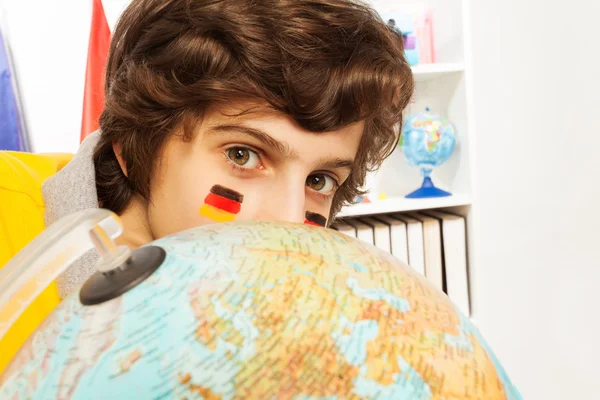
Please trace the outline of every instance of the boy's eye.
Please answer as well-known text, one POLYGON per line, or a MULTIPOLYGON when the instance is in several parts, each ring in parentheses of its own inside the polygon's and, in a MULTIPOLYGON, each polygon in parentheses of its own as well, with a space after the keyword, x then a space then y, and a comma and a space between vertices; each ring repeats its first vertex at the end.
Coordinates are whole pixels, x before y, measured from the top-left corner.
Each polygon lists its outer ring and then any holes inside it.
POLYGON ((254 151, 247 148, 241 147, 233 147, 228 150, 227 153, 228 158, 235 164, 240 167, 250 169, 258 168, 257 167, 260 163, 260 158, 258 154, 254 151))
POLYGON ((311 189, 321 193, 327 193, 331 192, 335 189, 336 185, 334 179, 329 176, 325 174, 312 174, 307 177, 306 184, 311 189))

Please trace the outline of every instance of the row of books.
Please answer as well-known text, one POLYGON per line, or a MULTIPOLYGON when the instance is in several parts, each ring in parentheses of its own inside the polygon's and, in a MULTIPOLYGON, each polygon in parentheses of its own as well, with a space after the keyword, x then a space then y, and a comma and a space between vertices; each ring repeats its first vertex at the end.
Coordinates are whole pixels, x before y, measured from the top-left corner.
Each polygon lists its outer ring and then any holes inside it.
POLYGON ((388 214, 338 220, 332 225, 333 229, 371 244, 391 254, 423 275, 435 286, 446 293, 466 316, 470 316, 470 310, 465 219, 461 216, 441 211, 428 210, 423 212, 388 214))

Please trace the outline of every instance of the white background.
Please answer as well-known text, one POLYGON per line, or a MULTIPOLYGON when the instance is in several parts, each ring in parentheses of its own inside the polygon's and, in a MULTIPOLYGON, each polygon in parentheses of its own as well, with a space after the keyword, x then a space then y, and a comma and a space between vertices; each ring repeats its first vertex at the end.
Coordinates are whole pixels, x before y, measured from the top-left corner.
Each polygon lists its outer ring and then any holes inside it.
POLYGON ((597 178, 600 172, 600 129, 597 119, 600 114, 600 34, 595 21, 600 12, 598 0, 472 0, 470 20, 474 77, 473 82, 476 131, 476 181, 474 207, 478 207, 478 263, 473 286, 477 321, 527 399, 560 400, 600 398, 598 387, 598 364, 600 360, 600 289, 600 188, 597 178))
MULTIPOLYGON (((600 2, 591 0, 472 0, 470 4, 470 17, 466 22, 471 33, 473 101, 476 132, 470 134, 476 142, 473 206, 477 216, 477 269, 472 275, 474 318, 526 399, 561 400, 597 397, 600 326, 600 233, 600 186, 597 178, 600 171, 600 63, 597 18, 600 13, 600 2)), ((88 0, 1 0, 29 129, 35 150, 39 152, 60 151, 74 152, 78 145, 91 6, 88 0)), ((111 27, 127 1, 123 0, 103 0, 111 27)))
MULTIPOLYGON (((79 144, 87 54, 92 8, 92 0, 0 0, 3 24, 8 32, 3 32, 7 37, 10 45, 28 130, 34 152, 75 152, 79 144)), ((102 0, 111 29, 128 1, 124 0, 102 0)))

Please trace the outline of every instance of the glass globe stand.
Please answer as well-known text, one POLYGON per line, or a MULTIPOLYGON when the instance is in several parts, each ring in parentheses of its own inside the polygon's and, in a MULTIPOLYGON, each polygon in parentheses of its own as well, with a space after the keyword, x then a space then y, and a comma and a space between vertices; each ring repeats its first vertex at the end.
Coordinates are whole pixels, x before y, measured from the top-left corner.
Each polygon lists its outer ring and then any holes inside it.
POLYGON ((421 168, 421 172, 424 178, 423 182, 421 187, 405 196, 407 198, 417 199, 418 198, 429 198, 444 197, 451 196, 451 193, 438 188, 434 185, 430 175, 431 175, 432 169, 430 168, 421 168))

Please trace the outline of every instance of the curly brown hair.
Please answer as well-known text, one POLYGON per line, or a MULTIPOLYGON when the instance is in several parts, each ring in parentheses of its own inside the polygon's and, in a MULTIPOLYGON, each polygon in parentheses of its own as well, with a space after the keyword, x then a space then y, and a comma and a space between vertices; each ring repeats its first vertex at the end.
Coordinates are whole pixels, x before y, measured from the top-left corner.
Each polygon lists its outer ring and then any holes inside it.
POLYGON ((101 137, 94 155, 97 190, 101 206, 120 214, 126 209, 134 192, 150 200, 150 180, 155 162, 166 138, 180 128, 186 140, 191 140, 196 127, 209 106, 239 100, 259 101, 290 116, 303 128, 312 132, 334 131, 359 121, 366 122, 355 165, 349 177, 336 193, 331 212, 331 218, 346 204, 350 204, 361 191, 367 171, 377 169, 397 144, 403 111, 412 97, 414 83, 411 70, 404 57, 402 42, 368 5, 351 0, 134 0, 123 13, 114 32, 106 72, 105 109, 100 118, 101 137), (122 172, 113 150, 113 142, 120 145, 128 176, 122 172))

